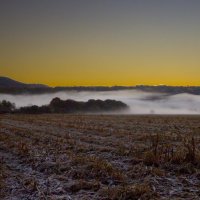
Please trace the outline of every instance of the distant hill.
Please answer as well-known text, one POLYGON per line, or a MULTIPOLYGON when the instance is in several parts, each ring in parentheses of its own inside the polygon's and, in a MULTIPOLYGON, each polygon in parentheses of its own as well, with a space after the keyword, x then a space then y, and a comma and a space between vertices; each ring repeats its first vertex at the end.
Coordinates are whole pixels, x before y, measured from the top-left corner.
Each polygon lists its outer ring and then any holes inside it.
POLYGON ((154 92, 159 93, 172 94, 170 95, 176 94, 185 93, 197 95, 200 95, 200 86, 173 86, 161 85, 155 86, 139 85, 141 86, 136 86, 136 89, 147 92, 154 92))
POLYGON ((20 82, 17 81, 9 78, 7 77, 0 77, 0 88, 7 88, 5 89, 14 88, 18 89, 29 88, 48 88, 48 86, 41 84, 27 84, 20 82))
POLYGON ((46 85, 40 84, 27 84, 13 80, 7 77, 0 77, 0 94, 4 93, 5 94, 21 94, 26 93, 33 94, 37 94, 52 93, 66 91, 97 91, 95 92, 102 91, 114 91, 125 90, 129 90, 133 89, 151 93, 154 92, 159 93, 163 93, 171 95, 183 93, 187 93, 196 95, 200 95, 200 86, 169 86, 165 85, 151 86, 147 85, 127 86, 110 86, 112 87, 104 86, 86 86, 60 87, 62 86, 54 87, 50 87, 46 85))

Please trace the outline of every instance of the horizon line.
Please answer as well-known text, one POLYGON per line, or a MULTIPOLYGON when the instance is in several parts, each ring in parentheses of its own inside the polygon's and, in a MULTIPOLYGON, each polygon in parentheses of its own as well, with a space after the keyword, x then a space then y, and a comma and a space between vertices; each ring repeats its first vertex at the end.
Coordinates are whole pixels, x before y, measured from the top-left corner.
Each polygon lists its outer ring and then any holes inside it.
POLYGON ((0 75, 0 78, 7 78, 12 80, 18 82, 25 84, 45 85, 46 86, 50 88, 63 87, 69 88, 70 87, 106 87, 110 88, 115 87, 137 87, 142 86, 157 87, 161 86, 172 87, 200 87, 200 85, 178 85, 162 84, 164 83, 160 84, 143 84, 127 85, 56 85, 54 86, 43 83, 39 83, 35 82, 35 83, 19 81, 14 78, 8 76, 4 76, 0 75))

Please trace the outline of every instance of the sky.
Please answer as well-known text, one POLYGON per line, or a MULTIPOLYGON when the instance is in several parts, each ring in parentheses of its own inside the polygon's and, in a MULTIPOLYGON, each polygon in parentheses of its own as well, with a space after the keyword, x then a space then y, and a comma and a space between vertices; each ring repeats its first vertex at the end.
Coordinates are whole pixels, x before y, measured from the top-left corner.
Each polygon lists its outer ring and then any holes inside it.
POLYGON ((120 85, 128 86, 144 84, 147 85, 157 85, 161 84, 172 85, 200 85, 200 81, 199 77, 200 71, 200 0, 194 0, 105 0, 0 0, 0 76, 6 76, 27 83, 41 83, 53 86, 96 86, 101 85, 105 86, 120 85))

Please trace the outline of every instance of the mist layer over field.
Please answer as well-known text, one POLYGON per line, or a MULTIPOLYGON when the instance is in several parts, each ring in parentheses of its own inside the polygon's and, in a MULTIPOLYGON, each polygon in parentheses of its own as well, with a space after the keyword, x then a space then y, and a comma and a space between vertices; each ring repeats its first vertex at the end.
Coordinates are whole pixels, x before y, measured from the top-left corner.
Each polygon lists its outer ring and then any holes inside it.
POLYGON ((11 102, 15 103, 16 107, 19 107, 33 105, 37 105, 39 106, 49 104, 53 98, 58 97, 63 100, 72 99, 78 101, 86 101, 90 99, 102 99, 100 100, 111 99, 120 100, 130 106, 130 111, 126 114, 200 114, 200 95, 194 95, 185 93, 173 95, 169 95, 161 93, 154 93, 144 92, 136 90, 124 90, 120 91, 116 91, 94 92, 80 92, 74 91, 60 92, 48 94, 32 95, 28 94, 20 95, 0 94, 0 100, 7 100, 11 102))

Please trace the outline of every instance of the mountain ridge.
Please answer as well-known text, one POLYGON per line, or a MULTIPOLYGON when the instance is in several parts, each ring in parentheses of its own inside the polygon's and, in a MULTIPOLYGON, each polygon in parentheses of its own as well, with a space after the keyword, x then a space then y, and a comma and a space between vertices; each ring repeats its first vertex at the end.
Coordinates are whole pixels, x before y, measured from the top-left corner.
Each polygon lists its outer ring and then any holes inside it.
POLYGON ((9 94, 19 94, 26 93, 35 94, 52 93, 66 91, 92 91, 96 92, 101 91, 110 91, 129 90, 134 89, 146 92, 164 93, 169 94, 174 94, 187 93, 196 95, 200 95, 200 86, 176 86, 158 85, 154 86, 148 85, 124 86, 65 86, 67 87, 62 86, 52 87, 42 84, 30 84, 24 83, 14 80, 10 78, 1 76, 0 79, 0 93, 9 94))
POLYGON ((15 80, 8 77, 0 76, 0 87, 3 88, 45 88, 49 87, 49 86, 42 84, 33 84, 23 83, 15 80))

